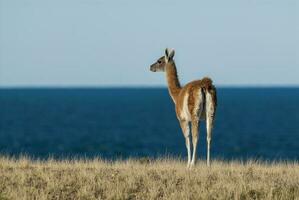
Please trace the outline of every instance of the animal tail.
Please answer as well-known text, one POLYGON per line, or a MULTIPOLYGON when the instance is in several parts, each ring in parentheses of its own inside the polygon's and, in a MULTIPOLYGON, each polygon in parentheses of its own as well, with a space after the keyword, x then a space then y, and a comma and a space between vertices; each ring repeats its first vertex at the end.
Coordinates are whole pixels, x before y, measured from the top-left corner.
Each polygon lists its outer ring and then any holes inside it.
POLYGON ((217 103, 217 93, 216 88, 213 84, 213 81, 208 77, 204 77, 201 81, 202 87, 205 91, 206 94, 208 92, 211 96, 215 109, 216 109, 217 103))

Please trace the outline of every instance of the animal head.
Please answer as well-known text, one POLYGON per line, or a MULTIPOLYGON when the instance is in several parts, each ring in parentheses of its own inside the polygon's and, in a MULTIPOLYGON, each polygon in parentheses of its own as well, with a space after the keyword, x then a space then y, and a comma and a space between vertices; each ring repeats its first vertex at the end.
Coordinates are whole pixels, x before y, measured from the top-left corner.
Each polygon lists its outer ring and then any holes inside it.
POLYGON ((165 50, 165 55, 161 57, 154 63, 150 66, 150 71, 155 72, 164 72, 166 67, 166 64, 171 61, 172 61, 175 53, 174 49, 169 50, 167 47, 165 50))

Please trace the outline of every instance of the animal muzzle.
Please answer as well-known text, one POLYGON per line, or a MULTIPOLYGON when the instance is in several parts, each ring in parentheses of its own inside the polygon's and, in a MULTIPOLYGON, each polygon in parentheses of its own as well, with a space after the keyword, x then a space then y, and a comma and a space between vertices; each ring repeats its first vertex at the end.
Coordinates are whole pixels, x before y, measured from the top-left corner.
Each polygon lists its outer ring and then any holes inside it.
POLYGON ((155 65, 151 65, 150 67, 150 71, 155 72, 156 72, 156 68, 155 65))

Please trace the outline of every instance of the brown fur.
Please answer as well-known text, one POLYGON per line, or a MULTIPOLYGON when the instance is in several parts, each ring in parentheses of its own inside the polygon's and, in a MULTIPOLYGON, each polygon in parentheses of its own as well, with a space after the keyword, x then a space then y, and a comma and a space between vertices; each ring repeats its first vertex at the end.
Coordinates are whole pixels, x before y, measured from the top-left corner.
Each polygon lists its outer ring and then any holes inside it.
POLYGON ((176 67, 174 61, 170 61, 170 62, 166 64, 166 71, 168 86, 170 94, 175 102, 176 104, 176 99, 177 99, 179 94, 181 90, 181 86, 179 81, 176 67))
POLYGON ((194 116, 195 116, 198 110, 195 109, 195 98, 196 100, 198 94, 197 92, 202 88, 205 95, 206 91, 210 92, 214 101, 213 102, 215 107, 217 106, 217 102, 216 89, 212 82, 211 78, 205 77, 201 80, 197 80, 190 82, 183 87, 180 86, 180 84, 177 73, 176 67, 174 62, 172 61, 167 64, 166 70, 168 86, 171 95, 176 105, 176 112, 179 119, 180 113, 181 113, 183 108, 184 98, 187 92, 189 94, 188 103, 188 108, 190 113, 194 116))

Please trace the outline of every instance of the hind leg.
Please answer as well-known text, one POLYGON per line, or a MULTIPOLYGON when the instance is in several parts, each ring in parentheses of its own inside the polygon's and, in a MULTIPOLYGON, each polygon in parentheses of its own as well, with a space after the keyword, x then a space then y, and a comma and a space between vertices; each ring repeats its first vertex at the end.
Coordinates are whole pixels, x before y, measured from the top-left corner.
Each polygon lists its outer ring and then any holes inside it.
POLYGON ((196 157, 197 147, 199 132, 199 121, 198 119, 194 119, 193 121, 192 119, 192 137, 193 149, 193 153, 192 157, 191 166, 195 166, 194 165, 196 161, 196 157))
POLYGON ((210 166, 210 155, 211 143, 212 133, 213 123, 213 119, 209 118, 208 117, 206 121, 207 135, 207 165, 210 166))
POLYGON ((182 129, 184 137, 185 137, 186 147, 188 155, 188 159, 187 168, 189 168, 191 161, 191 153, 190 138, 190 133, 188 121, 182 120, 180 120, 180 125, 182 129))
POLYGON ((213 99, 211 95, 212 94, 207 93, 206 106, 206 119, 207 137, 207 165, 210 166, 210 152, 211 146, 212 132, 214 121, 215 112, 216 108, 215 107, 215 102, 214 104, 213 99))

